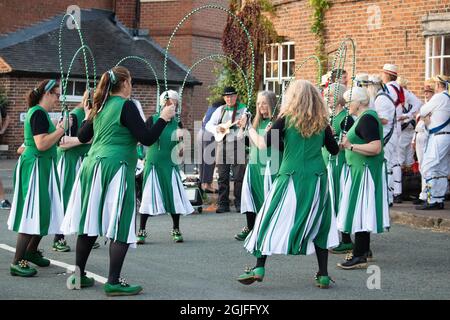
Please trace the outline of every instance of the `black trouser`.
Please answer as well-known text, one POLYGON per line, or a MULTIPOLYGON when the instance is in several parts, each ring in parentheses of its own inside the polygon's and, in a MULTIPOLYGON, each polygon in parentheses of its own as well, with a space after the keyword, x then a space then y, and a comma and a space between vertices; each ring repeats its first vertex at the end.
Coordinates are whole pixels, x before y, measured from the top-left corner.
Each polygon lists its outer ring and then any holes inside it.
POLYGON ((230 203, 229 197, 230 187, 230 168, 233 172, 234 184, 234 203, 237 208, 240 208, 242 185, 246 167, 245 145, 241 139, 240 141, 224 142, 218 145, 218 156, 217 161, 219 193, 218 202, 218 207, 229 207, 230 203))
POLYGON ((361 257, 365 255, 370 249, 370 232, 359 232, 355 233, 355 242, 353 250, 353 256, 357 257, 361 257))
POLYGON ((229 198, 230 188, 230 169, 233 170, 234 186, 234 203, 237 208, 240 208, 241 198, 242 184, 246 166, 245 164, 221 164, 217 165, 219 178, 218 179, 219 190, 218 205, 220 207, 229 207, 230 202, 229 198))
POLYGON ((202 156, 200 168, 200 179, 201 183, 205 183, 210 184, 213 182, 213 177, 215 166, 215 162, 209 163, 215 156, 215 148, 212 148, 216 143, 213 136, 204 133, 202 136, 203 137, 202 142, 202 156))

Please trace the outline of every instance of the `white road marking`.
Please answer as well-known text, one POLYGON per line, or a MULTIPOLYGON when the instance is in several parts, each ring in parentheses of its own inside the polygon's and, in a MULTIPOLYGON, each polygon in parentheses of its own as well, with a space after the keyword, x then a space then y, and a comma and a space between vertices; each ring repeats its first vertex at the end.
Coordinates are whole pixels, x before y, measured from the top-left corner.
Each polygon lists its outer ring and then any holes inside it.
MULTIPOLYGON (((75 270, 75 266, 62 262, 55 260, 49 259, 51 264, 65 269, 72 272, 75 270)), ((86 274, 88 277, 92 277, 98 282, 104 284, 107 282, 107 278, 98 275, 90 272, 86 270, 86 274)), ((0 249, 2 249, 15 253, 16 249, 12 247, 5 244, 0 244, 0 249)))

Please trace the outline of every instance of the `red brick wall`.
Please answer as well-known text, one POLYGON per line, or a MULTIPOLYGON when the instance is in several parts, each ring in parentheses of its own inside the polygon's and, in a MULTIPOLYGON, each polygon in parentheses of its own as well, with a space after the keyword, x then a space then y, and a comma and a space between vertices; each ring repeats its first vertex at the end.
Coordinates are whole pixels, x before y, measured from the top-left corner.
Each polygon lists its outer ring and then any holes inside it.
MULTIPOLYGON (((226 13, 220 10, 214 9, 205 9, 194 14, 181 26, 171 44, 170 53, 189 68, 194 63, 200 59, 208 55, 218 53, 222 53, 221 42, 222 33, 226 22, 226 13)), ((228 8, 229 0, 219 0, 215 1, 203 0, 183 0, 181 1, 176 1, 149 3, 141 3, 141 19, 140 26, 145 29, 149 29, 150 35, 158 44, 165 48, 174 29, 183 17, 193 9, 203 5, 213 3, 228 8)), ((199 65, 192 73, 204 85, 195 87, 193 92, 191 116, 196 120, 201 120, 208 105, 206 99, 209 95, 209 91, 208 87, 214 83, 216 79, 212 73, 214 63, 208 61, 199 65)), ((182 109, 187 110, 186 105, 182 109)))
MULTIPOLYGON (((428 13, 435 13, 450 12, 450 2, 439 0, 380 0, 370 1, 332 0, 333 7, 325 14, 326 38, 326 46, 328 51, 332 51, 338 47, 340 40, 347 36, 351 37, 356 42, 357 54, 356 72, 378 73, 385 63, 393 63, 399 66, 399 74, 405 77, 410 81, 409 88, 416 92, 418 96, 424 98, 421 89, 425 74, 425 40, 422 34, 421 18, 428 13), (367 10, 372 4, 380 7, 382 20, 381 29, 369 30, 368 23, 371 13, 367 10)), ((277 16, 272 19, 279 34, 285 36, 296 43, 296 64, 314 52, 316 41, 310 30, 310 21, 311 9, 307 0, 298 1, 284 0, 273 0, 273 4, 277 4, 277 16)), ((314 81, 315 67, 311 66, 300 71, 297 75, 314 81)), ((351 54, 349 49, 345 69, 351 72, 351 54)))
POLYGON ((134 23, 136 14, 136 2, 140 0, 116 0, 116 15, 117 19, 127 27, 130 28, 135 28, 134 23))
MULTIPOLYGON (((16 150, 23 142, 23 122, 20 122, 20 113, 27 112, 28 108, 25 98, 29 91, 33 89, 43 79, 37 78, 21 78, 5 76, 0 76, 0 87, 4 88, 9 101, 9 105, 7 111, 11 121, 2 143, 9 145, 9 152, 0 151, 0 158, 12 158, 16 157, 16 150)), ((152 86, 140 84, 136 84, 133 89, 133 97, 140 101, 144 109, 144 113, 147 117, 155 112, 156 104, 156 86, 152 86)), ((183 109, 182 120, 188 127, 193 127, 192 118, 190 111, 192 92, 191 88, 186 88, 183 97, 185 104, 185 108, 183 109)), ((61 112, 58 107, 51 112, 61 112)), ((73 107, 77 104, 73 103, 69 106, 73 107)))
POLYGON ((78 5, 82 9, 94 8, 110 10, 113 11, 113 4, 114 0, 50 0, 43 1, 29 0, 9 0, 7 1, 0 1, 0 10, 1 14, 0 25, 0 34, 8 33, 41 21, 49 18, 61 13, 66 12, 67 7, 74 4, 78 5))

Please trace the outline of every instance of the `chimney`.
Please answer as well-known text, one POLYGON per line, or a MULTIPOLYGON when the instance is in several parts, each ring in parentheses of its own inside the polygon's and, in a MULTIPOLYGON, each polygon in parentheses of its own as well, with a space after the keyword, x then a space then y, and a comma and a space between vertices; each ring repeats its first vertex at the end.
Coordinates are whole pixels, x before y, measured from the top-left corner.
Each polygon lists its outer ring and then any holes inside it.
POLYGON ((133 35, 137 35, 137 32, 139 28, 140 12, 140 0, 115 0, 114 9, 115 15, 117 20, 123 24, 124 26, 133 31, 133 35))

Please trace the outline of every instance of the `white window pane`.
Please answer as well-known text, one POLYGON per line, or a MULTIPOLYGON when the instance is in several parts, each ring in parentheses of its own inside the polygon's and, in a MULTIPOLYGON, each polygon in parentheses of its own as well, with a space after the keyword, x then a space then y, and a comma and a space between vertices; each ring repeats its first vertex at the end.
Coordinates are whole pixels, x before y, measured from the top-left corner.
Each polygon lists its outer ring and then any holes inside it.
POLYGON ((288 64, 287 62, 283 62, 282 65, 282 78, 288 77, 288 64))
POLYGON ((433 56, 432 55, 433 39, 435 37, 428 37, 426 43, 426 49, 427 57, 433 56))
POLYGON ((445 36, 444 45, 444 55, 450 55, 450 36, 445 36))
POLYGON ((440 58, 434 58, 432 59, 431 60, 431 76, 436 76, 434 75, 440 74, 440 70, 441 60, 440 58))
POLYGON ((277 83, 274 84, 275 88, 275 93, 278 97, 280 95, 281 91, 281 84, 277 82, 277 83))
POLYGON ((273 77, 277 77, 278 79, 279 73, 279 64, 280 63, 277 62, 273 63, 273 77))
POLYGON ((443 61, 443 68, 441 73, 443 73, 445 75, 450 75, 450 58, 444 58, 443 61))
POLYGON ((290 59, 288 57, 289 50, 288 45, 283 45, 282 48, 282 60, 286 60, 290 59))
POLYGON ((274 46, 273 49, 273 56, 272 60, 274 61, 278 61, 279 54, 278 56, 279 50, 279 46, 274 46))
POLYGON ((75 86, 74 93, 75 96, 83 96, 84 93, 86 89, 86 83, 84 82, 75 82, 75 86))
POLYGON ((289 59, 291 60, 295 60, 295 45, 293 44, 292 43, 289 47, 290 52, 289 55, 289 59))
POLYGON ((289 71, 288 76, 290 77, 294 75, 295 69, 295 62, 293 61, 289 63, 289 71))
POLYGON ((440 56, 441 54, 441 49, 442 37, 440 36, 436 36, 438 37, 434 37, 433 42, 433 48, 432 55, 435 56, 440 56))

